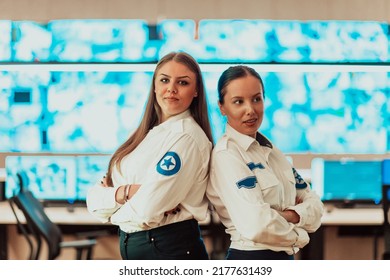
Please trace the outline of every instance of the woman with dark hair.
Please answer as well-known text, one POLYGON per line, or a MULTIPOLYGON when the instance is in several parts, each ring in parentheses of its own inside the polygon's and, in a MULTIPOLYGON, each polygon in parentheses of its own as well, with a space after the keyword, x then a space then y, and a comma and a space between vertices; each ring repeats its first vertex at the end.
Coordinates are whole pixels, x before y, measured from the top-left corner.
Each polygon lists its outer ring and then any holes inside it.
POLYGON ((310 241, 307 233, 316 231, 320 227, 323 206, 319 197, 311 190, 309 185, 299 175, 279 149, 274 146, 271 141, 258 131, 262 123, 264 114, 264 85, 260 75, 252 68, 240 65, 229 68, 222 73, 218 83, 219 105, 222 115, 227 117, 226 132, 217 143, 212 152, 207 196, 214 207, 221 221, 226 226, 226 231, 231 237, 231 242, 226 259, 258 260, 267 259, 294 259, 293 255, 310 241))
POLYGON ((199 65, 191 56, 183 52, 166 54, 157 64, 144 114, 139 126, 126 142, 117 149, 110 160, 107 175, 102 182, 89 189, 87 196, 87 205, 90 212, 102 221, 118 225, 120 229, 120 251, 123 259, 209 259, 199 229, 198 222, 206 219, 208 204, 205 194, 208 177, 209 158, 212 147, 212 137, 208 116, 204 85, 199 65))

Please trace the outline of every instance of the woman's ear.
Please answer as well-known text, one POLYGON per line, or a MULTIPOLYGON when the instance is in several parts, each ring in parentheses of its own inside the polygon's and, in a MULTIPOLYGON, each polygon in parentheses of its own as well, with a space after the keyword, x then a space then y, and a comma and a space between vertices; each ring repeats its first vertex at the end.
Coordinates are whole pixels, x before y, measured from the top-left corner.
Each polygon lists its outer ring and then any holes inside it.
POLYGON ((194 97, 197 97, 198 96, 198 92, 195 92, 194 95, 194 97))
POLYGON ((218 101, 218 105, 221 113, 223 116, 227 116, 226 115, 223 105, 218 101))

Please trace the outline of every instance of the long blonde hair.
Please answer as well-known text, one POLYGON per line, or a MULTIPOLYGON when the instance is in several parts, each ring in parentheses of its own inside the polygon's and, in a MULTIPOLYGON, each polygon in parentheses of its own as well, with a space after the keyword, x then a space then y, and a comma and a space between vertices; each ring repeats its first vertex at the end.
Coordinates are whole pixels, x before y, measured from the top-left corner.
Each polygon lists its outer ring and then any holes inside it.
POLYGON ((112 171, 115 166, 120 170, 120 164, 122 159, 136 148, 143 140, 151 129, 155 126, 160 124, 162 119, 162 112, 160 107, 157 102, 155 91, 155 82, 156 74, 162 66, 168 62, 173 61, 180 63, 188 67, 196 76, 196 89, 198 96, 194 98, 189 108, 194 119, 204 131, 209 140, 213 143, 213 141, 210 124, 208 117, 208 112, 203 79, 199 65, 193 57, 184 52, 171 52, 160 59, 156 66, 153 77, 148 99, 144 113, 140 124, 133 134, 115 151, 110 160, 107 175, 107 183, 109 186, 113 186, 112 177, 112 171))

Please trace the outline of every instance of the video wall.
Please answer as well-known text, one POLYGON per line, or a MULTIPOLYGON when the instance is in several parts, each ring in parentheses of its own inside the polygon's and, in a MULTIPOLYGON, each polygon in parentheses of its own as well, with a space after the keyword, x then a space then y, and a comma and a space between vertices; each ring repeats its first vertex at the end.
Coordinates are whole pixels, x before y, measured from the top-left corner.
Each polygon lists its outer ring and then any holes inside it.
POLYGON ((22 171, 24 172, 24 178, 29 182, 25 182, 29 190, 33 193, 36 198, 46 201, 53 201, 72 203, 85 202, 86 198, 87 190, 89 188, 99 181, 107 171, 108 164, 110 157, 106 156, 89 155, 85 156, 41 156, 33 155, 31 156, 7 156, 6 161, 7 183, 5 193, 5 198, 10 198, 20 190, 19 181, 17 174, 22 171))
POLYGON ((0 20, 0 61, 27 62, 131 62, 139 63, 155 62, 165 53, 174 50, 181 50, 189 52, 201 63, 263 63, 267 62, 286 63, 314 63, 323 62, 328 63, 359 62, 389 62, 388 24, 384 22, 362 21, 287 21, 265 20, 225 20, 205 19, 198 22, 191 20, 163 20, 155 24, 149 24, 143 20, 90 20, 54 20, 45 24, 28 21, 14 21, 0 20))
POLYGON ((389 60, 388 25, 380 22, 326 21, 212 20, 203 20, 197 23, 191 20, 165 20, 153 26, 142 20, 60 20, 47 23, 0 21, 0 105, 0 152, 101 153, 112 153, 139 124, 148 94, 155 62, 167 52, 181 50, 189 52, 200 62, 205 82, 211 122, 215 141, 223 134, 226 120, 220 114, 217 103, 217 82, 222 71, 232 64, 247 64, 255 68, 264 79, 266 98, 265 118, 260 130, 285 153, 385 153, 390 151, 390 122, 389 69, 387 64, 389 60))

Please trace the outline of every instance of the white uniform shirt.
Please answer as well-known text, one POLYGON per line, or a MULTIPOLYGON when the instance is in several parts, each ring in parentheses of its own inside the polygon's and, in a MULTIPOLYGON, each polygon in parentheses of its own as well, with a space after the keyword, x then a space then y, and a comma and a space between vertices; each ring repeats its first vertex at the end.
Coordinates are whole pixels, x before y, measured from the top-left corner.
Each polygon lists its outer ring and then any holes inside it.
POLYGON ((225 135, 219 140, 212 153, 208 188, 207 195, 214 207, 221 221, 225 225, 227 233, 231 235, 231 248, 242 250, 259 250, 268 249, 276 251, 284 251, 292 255, 309 242, 308 232, 313 232, 319 228, 323 209, 323 205, 320 199, 301 178, 292 167, 281 151, 274 147, 269 140, 259 133, 257 135, 258 140, 238 132, 228 125, 227 126, 225 135), (295 210, 300 217, 299 224, 288 223, 278 212, 287 209, 295 210), (302 203, 295 205, 296 198, 301 199, 302 203))
POLYGON ((149 229, 194 218, 199 221, 206 220, 208 203, 205 193, 208 177, 208 170, 210 154, 212 146, 209 140, 201 128, 192 117, 188 110, 178 115, 172 117, 163 123, 153 128, 135 150, 124 158, 121 163, 121 172, 115 167, 112 173, 114 188, 103 187, 98 183, 89 189, 87 195, 87 206, 89 211, 103 222, 110 222, 119 226, 124 232, 132 232, 149 229), (123 205, 116 203, 115 198, 115 193, 118 187, 127 184, 141 184, 140 188, 130 200, 123 205), (181 211, 174 215, 164 216, 164 212, 172 209, 179 205, 181 211))

